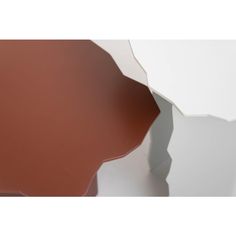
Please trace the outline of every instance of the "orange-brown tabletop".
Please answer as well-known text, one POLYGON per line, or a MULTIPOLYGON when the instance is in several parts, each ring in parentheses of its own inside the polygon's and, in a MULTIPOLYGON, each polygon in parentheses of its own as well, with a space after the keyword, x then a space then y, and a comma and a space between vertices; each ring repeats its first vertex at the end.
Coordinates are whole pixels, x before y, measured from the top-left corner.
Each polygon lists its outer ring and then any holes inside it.
POLYGON ((1 40, 0 44, 0 194, 20 194, 30 196, 69 196, 96 195, 96 186, 95 179, 97 170, 103 162, 124 156, 135 148, 140 145, 151 124, 160 112, 148 88, 123 75, 110 55, 91 41, 71 40, 1 40))

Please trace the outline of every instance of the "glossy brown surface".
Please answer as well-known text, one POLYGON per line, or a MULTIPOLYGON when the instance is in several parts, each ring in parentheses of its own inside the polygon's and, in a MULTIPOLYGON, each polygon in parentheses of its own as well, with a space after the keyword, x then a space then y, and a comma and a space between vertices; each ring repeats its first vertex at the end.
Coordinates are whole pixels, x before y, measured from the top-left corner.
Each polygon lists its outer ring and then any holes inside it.
POLYGON ((90 41, 71 40, 59 41, 54 40, 36 41, 7 41, 0 41, 0 193, 17 193, 32 196, 72 196, 85 195, 89 193, 90 185, 99 167, 104 161, 122 157, 139 145, 142 141, 151 124, 158 114, 159 110, 148 88, 128 78, 124 77, 110 55, 90 41))

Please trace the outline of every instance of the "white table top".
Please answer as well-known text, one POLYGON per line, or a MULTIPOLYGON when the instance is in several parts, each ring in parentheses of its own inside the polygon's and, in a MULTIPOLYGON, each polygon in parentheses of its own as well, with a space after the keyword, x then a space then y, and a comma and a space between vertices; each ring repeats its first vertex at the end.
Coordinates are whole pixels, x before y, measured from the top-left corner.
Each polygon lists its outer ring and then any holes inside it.
POLYGON ((182 40, 132 40, 131 44, 134 54, 147 73, 149 86, 168 99, 173 103, 186 115, 211 115, 228 120, 232 120, 236 119, 236 41, 221 41, 199 40, 194 41, 182 40))

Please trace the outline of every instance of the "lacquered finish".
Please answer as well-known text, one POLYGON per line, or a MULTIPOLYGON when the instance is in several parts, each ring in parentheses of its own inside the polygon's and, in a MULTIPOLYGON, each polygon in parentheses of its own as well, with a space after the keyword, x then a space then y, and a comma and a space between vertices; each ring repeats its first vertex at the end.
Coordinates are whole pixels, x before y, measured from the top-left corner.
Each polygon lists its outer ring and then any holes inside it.
POLYGON ((124 156, 131 151, 141 143, 150 126, 158 114, 159 110, 148 88, 122 75, 122 74, 110 55, 90 41, 70 40, 47 40, 43 41, 37 40, 23 40, 9 41, 0 41, 0 178, 0 192, 5 193, 10 192, 33 196, 76 196, 89 194, 90 185, 100 165, 105 161, 124 156))

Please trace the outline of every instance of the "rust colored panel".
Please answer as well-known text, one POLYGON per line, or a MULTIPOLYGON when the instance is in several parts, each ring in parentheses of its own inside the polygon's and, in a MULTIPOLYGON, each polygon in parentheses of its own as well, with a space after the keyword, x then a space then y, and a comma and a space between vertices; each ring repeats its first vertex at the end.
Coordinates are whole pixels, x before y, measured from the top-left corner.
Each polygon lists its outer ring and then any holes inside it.
POLYGON ((102 162, 122 157, 139 145, 142 141, 151 124, 160 112, 148 88, 124 76, 116 65, 111 56, 91 41, 73 40, 1 40, 0 45, 0 192, 4 193, 7 188, 12 192, 30 196, 73 196, 86 195, 90 187, 89 184, 102 162))

